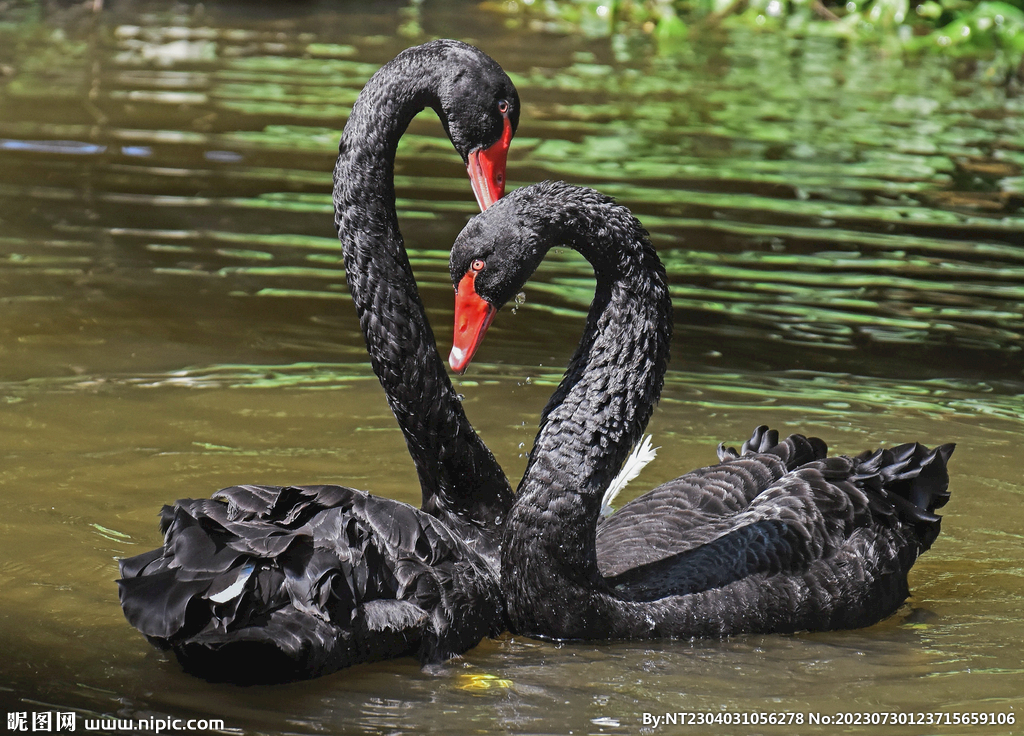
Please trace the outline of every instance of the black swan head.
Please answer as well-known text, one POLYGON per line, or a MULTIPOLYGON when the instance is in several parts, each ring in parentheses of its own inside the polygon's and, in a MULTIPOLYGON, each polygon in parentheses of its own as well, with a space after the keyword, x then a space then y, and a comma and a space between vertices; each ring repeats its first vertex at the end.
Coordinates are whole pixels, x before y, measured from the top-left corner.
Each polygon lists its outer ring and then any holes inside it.
POLYGON ((532 275, 552 246, 563 245, 578 250, 590 260, 597 275, 614 275, 621 269, 635 269, 619 244, 646 239, 646 232, 625 208, 616 205, 613 199, 593 190, 570 185, 564 182, 550 181, 521 188, 470 221, 458 237, 451 251, 450 274, 456 290, 455 333, 449 363, 454 371, 462 373, 471 361, 497 311, 516 295, 532 275))
POLYGON ((446 132, 466 164, 474 193, 481 209, 486 209, 504 194, 506 161, 510 143, 518 127, 520 112, 520 102, 517 90, 500 66, 492 59, 475 48, 458 42, 442 42, 448 44, 449 58, 467 55, 459 72, 445 79, 438 92, 440 105, 437 111, 446 132))
MULTIPOLYGON (((474 218, 459 235, 451 251, 450 272, 456 289, 455 330, 449 363, 454 372, 463 373, 472 359, 495 315, 522 287, 538 266, 548 249, 538 243, 548 240, 541 235, 552 224, 543 222, 538 209, 528 207, 521 210, 503 207, 487 218, 474 218)), ((521 194, 514 199, 524 199, 521 194)))
MULTIPOLYGON (((393 162, 398 140, 417 113, 427 107, 434 109, 453 145, 467 166, 474 193, 481 208, 485 209, 504 194, 506 161, 510 143, 518 127, 520 115, 520 101, 516 88, 497 62, 475 47, 458 41, 441 39, 405 50, 383 67, 369 80, 352 110, 341 145, 342 160, 351 155, 353 166, 343 173, 349 182, 363 168, 393 162)), ((360 189, 365 184, 353 182, 360 189)))

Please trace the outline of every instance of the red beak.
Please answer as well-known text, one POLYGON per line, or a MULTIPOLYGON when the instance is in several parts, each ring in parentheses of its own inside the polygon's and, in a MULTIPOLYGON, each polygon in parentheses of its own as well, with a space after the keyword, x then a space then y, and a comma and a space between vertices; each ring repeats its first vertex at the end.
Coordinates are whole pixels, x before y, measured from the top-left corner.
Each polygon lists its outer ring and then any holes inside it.
POLYGON ((496 313, 497 309, 477 294, 475 290, 476 271, 469 270, 461 280, 456 290, 455 323, 453 346, 449 358, 449 363, 453 371, 460 374, 466 370, 481 342, 496 313))
POLYGON ((468 157, 467 168, 473 191, 482 212, 504 195, 507 157, 512 137, 511 122, 505 117, 502 137, 489 147, 471 152, 468 157))

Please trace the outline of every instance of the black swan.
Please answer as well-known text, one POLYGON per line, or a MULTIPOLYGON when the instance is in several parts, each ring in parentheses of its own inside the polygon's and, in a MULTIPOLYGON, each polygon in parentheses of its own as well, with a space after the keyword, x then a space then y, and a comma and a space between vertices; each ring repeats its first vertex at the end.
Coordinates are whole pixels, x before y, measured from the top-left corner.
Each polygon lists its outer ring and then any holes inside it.
POLYGON ((664 270, 644 229, 628 210, 595 191, 547 181, 515 191, 468 223, 451 252, 451 276, 457 287, 456 344, 450 361, 456 371, 465 369, 496 310, 520 289, 552 245, 567 245, 581 252, 594 266, 597 287, 582 340, 546 409, 515 504, 502 533, 501 586, 513 631, 537 637, 563 639, 702 637, 863 627, 893 614, 909 594, 906 573, 939 534, 940 518, 932 512, 948 500, 946 464, 954 445, 929 450, 916 442, 852 457, 827 457, 824 442, 795 435, 779 443, 777 433, 760 426, 739 452, 719 447, 720 464, 688 473, 623 506, 598 527, 602 494, 643 431, 662 387, 669 351, 671 304, 664 270), (616 549, 612 540, 655 549, 646 562, 628 566, 622 561, 640 554, 624 554, 602 566, 603 549, 616 549))
POLYGON ((161 513, 164 547, 121 561, 120 600, 127 620, 160 648, 171 648, 187 671, 214 681, 267 682, 313 677, 363 661, 416 653, 425 664, 469 650, 483 637, 504 631, 505 620, 496 577, 498 530, 514 499, 503 472, 468 422, 438 354, 398 228, 393 177, 396 144, 413 117, 426 106, 434 109, 465 162, 481 208, 503 195, 506 154, 520 117, 517 91, 497 63, 473 47, 454 41, 436 41, 403 52, 371 77, 355 103, 341 139, 334 188, 336 224, 343 248, 347 277, 375 371, 405 435, 422 486, 422 509, 341 486, 286 487, 238 486, 219 491, 211 499, 181 500, 161 513))

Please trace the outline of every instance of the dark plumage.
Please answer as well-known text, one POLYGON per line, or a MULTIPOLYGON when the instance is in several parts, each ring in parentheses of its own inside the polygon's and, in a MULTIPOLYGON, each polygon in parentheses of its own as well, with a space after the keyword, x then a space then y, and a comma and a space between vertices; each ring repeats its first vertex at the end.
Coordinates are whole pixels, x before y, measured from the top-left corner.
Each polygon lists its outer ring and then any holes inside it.
POLYGON ((517 293, 551 246, 565 243, 590 260, 598 282, 583 338, 547 408, 515 504, 503 531, 500 582, 513 629, 523 634, 560 639, 687 637, 861 627, 893 614, 908 594, 907 571, 938 535, 940 519, 933 512, 948 500, 946 463, 954 446, 929 449, 914 443, 852 457, 830 457, 822 440, 794 435, 780 442, 777 433, 760 426, 740 451, 719 448, 720 464, 688 473, 630 502, 599 523, 602 495, 644 429, 664 382, 671 326, 671 305, 664 270, 641 224, 623 207, 595 191, 549 181, 518 190, 470 222, 453 247, 451 269, 461 303, 471 299, 466 289, 496 308, 517 293))
POLYGON ((442 522, 409 506, 339 486, 290 487, 238 486, 219 491, 210 499, 181 502, 163 510, 161 524, 165 547, 122 561, 121 597, 125 616, 159 648, 172 648, 186 670, 209 679, 242 682, 280 681, 318 676, 351 664, 413 654, 425 662, 441 661, 472 647, 483 637, 504 630, 501 602, 489 566, 442 522))
POLYGON ((320 675, 351 664, 414 653, 424 662, 443 660, 502 630, 504 613, 496 579, 498 531, 514 499, 504 473, 469 424, 439 356, 399 233, 392 176, 397 142, 416 113, 428 106, 436 110, 469 171, 478 200, 484 205, 501 196, 507 145, 518 123, 519 101, 515 88, 497 64, 474 47, 455 41, 435 41, 403 52, 371 78, 355 104, 341 140, 335 175, 335 213, 350 287, 373 365, 405 436, 422 485, 422 510, 340 486, 289 487, 235 486, 203 500, 182 500, 162 511, 163 548, 121 561, 120 598, 127 620, 158 646, 172 649, 188 671, 207 678, 245 682, 286 680, 320 675))

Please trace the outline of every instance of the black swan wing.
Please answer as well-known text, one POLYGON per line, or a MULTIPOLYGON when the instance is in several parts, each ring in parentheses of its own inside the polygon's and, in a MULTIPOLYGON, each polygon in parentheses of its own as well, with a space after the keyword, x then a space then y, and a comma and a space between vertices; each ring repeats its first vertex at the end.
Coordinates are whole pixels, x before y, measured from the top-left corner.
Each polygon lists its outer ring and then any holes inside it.
POLYGON ((715 539, 721 532, 717 523, 729 519, 745 509, 755 497, 792 470, 807 463, 827 457, 827 446, 819 439, 793 435, 780 442, 777 431, 760 425, 739 452, 719 446, 720 464, 695 471, 670 481, 627 503, 599 523, 596 540, 599 569, 604 576, 611 576, 685 552, 715 539))
POLYGON ((240 681, 277 681, 317 676, 356 663, 415 653, 424 662, 439 661, 469 649, 483 637, 503 629, 505 616, 496 584, 482 560, 438 520, 405 504, 341 486, 282 487, 236 486, 219 491, 212 499, 184 500, 162 510, 163 548, 121 561, 120 598, 127 620, 159 647, 172 649, 187 670, 207 678, 240 681))
MULTIPOLYGON (((759 489, 741 510, 731 514, 719 500, 726 496, 733 507, 739 506, 760 480, 778 473, 780 460, 791 466, 787 458, 807 457, 790 451, 803 445, 804 438, 796 434, 765 453, 727 454, 724 463, 692 472, 672 483, 697 489, 692 498, 716 500, 714 507, 687 519, 700 517, 704 523, 681 530, 678 546, 686 549, 605 577, 618 596, 628 600, 647 601, 721 588, 752 576, 801 575, 823 560, 845 565, 863 554, 850 546, 876 548, 875 559, 890 559, 900 570, 907 570, 919 554, 928 548, 939 533, 940 518, 933 512, 948 500, 946 463, 954 447, 946 444, 931 450, 915 442, 850 458, 845 456, 817 459, 796 466, 759 489), (736 478, 733 494, 722 495, 723 479, 736 478), (742 472, 723 475, 723 470, 738 467, 742 472)), ((875 570, 870 575, 877 577, 886 571, 875 570)))

